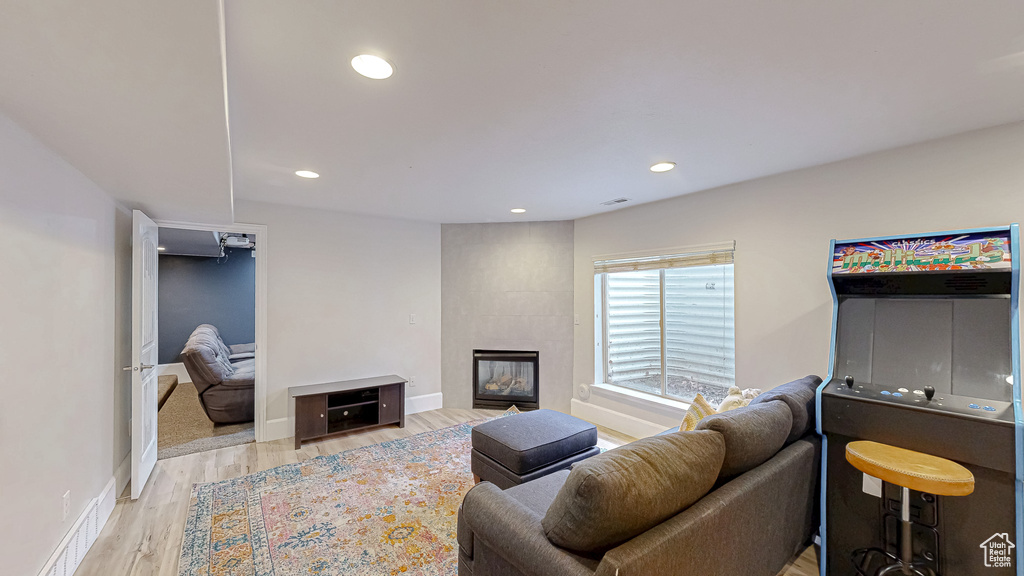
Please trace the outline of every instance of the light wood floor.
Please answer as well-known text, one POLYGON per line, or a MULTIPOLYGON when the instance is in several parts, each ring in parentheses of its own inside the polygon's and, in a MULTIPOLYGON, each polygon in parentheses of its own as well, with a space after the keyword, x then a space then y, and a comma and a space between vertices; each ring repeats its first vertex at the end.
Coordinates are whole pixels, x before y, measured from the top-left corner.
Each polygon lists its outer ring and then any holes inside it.
MULTIPOLYGON (((223 480, 318 456, 331 454, 495 415, 498 411, 443 409, 407 416, 406 428, 383 427, 319 442, 312 442, 295 451, 292 439, 230 447, 158 461, 148 485, 139 501, 120 498, 109 520, 77 571, 75 576, 178 576, 178 561, 192 484, 223 480)), ((814 550, 810 547, 802 556, 794 560, 779 576, 815 576, 817 572, 814 550)), ((599 426, 599 447, 612 448, 629 442, 634 439, 599 426)))

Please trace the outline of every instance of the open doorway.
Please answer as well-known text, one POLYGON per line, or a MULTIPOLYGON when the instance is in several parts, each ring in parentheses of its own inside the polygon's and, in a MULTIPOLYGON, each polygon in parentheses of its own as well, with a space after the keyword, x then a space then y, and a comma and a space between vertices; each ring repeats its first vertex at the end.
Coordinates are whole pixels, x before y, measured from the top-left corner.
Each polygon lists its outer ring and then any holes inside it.
POLYGON ((188 229, 162 224, 159 230, 159 281, 158 324, 159 337, 158 432, 158 460, 255 441, 256 385, 257 359, 257 266, 258 234, 250 232, 188 229))

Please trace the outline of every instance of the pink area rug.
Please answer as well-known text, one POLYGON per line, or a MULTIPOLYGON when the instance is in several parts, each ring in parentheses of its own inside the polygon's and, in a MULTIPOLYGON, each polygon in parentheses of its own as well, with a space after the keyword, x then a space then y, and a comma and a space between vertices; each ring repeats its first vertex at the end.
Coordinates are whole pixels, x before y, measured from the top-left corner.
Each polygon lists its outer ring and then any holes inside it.
POLYGON ((193 486, 179 565, 180 576, 219 576, 234 575, 287 576, 310 575, 395 576, 399 575, 454 576, 457 572, 456 514, 464 495, 474 485, 470 468, 471 428, 481 420, 276 468, 230 480, 193 486))

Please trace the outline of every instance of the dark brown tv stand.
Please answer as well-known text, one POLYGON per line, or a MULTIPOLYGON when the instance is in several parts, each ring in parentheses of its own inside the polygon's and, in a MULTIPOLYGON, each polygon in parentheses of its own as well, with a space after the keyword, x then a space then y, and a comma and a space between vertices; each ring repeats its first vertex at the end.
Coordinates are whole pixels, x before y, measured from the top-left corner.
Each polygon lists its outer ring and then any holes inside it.
POLYGON ((401 429, 405 427, 405 379, 395 375, 320 384, 289 387, 289 395, 295 399, 295 449, 299 449, 303 441, 379 425, 398 424, 401 429))

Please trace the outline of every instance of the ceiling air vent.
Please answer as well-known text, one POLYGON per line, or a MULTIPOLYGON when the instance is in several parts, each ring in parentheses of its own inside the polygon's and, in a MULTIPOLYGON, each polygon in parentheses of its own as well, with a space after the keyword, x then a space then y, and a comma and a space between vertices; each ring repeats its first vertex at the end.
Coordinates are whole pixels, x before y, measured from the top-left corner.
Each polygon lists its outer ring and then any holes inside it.
POLYGON ((610 206, 625 203, 631 200, 625 197, 621 197, 612 200, 606 201, 601 203, 601 205, 606 206, 610 206))

